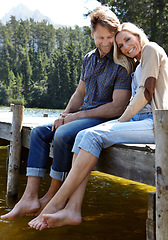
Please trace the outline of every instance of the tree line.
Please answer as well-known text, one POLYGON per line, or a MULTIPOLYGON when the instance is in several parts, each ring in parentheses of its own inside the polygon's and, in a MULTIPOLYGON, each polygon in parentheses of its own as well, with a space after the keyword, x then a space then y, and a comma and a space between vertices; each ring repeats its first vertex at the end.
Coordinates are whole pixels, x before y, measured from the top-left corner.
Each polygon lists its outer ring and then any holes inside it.
POLYGON ((75 90, 80 78, 82 62, 84 55, 89 51, 95 47, 94 42, 91 36, 89 27, 83 27, 75 26, 74 28, 68 27, 62 27, 56 30, 54 26, 46 21, 36 22, 32 19, 23 21, 23 20, 17 21, 15 17, 11 16, 11 20, 4 25, 0 22, 0 105, 7 105, 10 103, 20 103, 30 107, 53 108, 64 108, 75 90))
POLYGON ((117 15, 121 22, 131 22, 135 24, 144 30, 144 31, 148 36, 150 40, 156 42, 165 49, 165 50, 168 55, 168 4, 167 0, 96 0, 102 4, 105 4, 117 15))
MULTIPOLYGON (((94 42, 91 36, 89 27, 83 27, 75 26, 74 28, 68 27, 62 27, 57 29, 46 21, 36 22, 32 19, 23 21, 22 19, 17 21, 15 17, 11 16, 10 21, 3 25, 0 21, 0 105, 7 105, 10 103, 21 103, 28 107, 55 108, 64 108, 75 90, 80 78, 82 62, 84 55, 95 47, 94 42)), ((166 0, 96 0, 109 6, 112 11, 116 13, 121 22, 129 21, 144 29, 150 40, 156 42, 164 48, 168 54, 168 4, 166 0)))

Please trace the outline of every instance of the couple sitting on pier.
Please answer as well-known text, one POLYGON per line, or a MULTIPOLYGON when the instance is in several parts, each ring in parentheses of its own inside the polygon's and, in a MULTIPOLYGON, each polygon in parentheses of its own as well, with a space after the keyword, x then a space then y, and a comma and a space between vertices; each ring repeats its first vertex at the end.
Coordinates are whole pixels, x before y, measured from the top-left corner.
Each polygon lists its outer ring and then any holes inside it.
POLYGON ((91 31, 97 48, 86 55, 83 61, 81 79, 77 88, 70 100, 64 112, 56 119, 54 123, 46 126, 39 126, 31 130, 31 136, 27 172, 28 179, 25 191, 21 199, 9 213, 1 216, 1 220, 10 220, 27 215, 36 217, 28 223, 30 227, 41 230, 45 228, 59 227, 65 225, 76 225, 80 224, 82 220, 81 213, 81 208, 86 186, 91 172, 97 162, 102 149, 109 147, 116 143, 155 143, 154 130, 154 115, 155 109, 168 109, 168 61, 167 56, 163 49, 157 44, 149 41, 143 31, 131 23, 124 23, 120 25, 119 20, 107 7, 103 6, 91 13, 91 31), (48 191, 42 198, 38 199, 38 190, 40 186, 41 179, 45 176, 46 168, 49 155, 50 144, 53 139, 53 161, 50 174, 52 180, 48 191), (128 104, 131 94, 131 76, 132 78, 132 98, 128 106, 128 104))

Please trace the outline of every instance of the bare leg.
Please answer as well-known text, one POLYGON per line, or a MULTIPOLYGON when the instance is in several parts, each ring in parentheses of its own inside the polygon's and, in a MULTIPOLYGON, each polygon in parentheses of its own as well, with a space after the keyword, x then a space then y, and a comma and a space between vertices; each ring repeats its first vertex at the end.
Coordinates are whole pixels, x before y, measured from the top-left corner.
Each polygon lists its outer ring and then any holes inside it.
POLYGON ((46 227, 51 228, 58 227, 66 225, 78 225, 82 222, 81 209, 84 195, 87 183, 90 176, 90 174, 88 174, 88 175, 78 188, 70 198, 66 206, 61 210, 55 213, 49 214, 44 214, 42 215, 43 221, 42 219, 43 224, 40 230, 41 230, 46 227))
POLYGON ((38 190, 40 185, 41 179, 42 178, 29 176, 27 182, 26 188, 24 193, 21 199, 20 200, 10 212, 6 214, 1 216, 1 219, 4 220, 11 220, 24 216, 28 213, 34 212, 38 210, 40 207, 40 203, 38 199, 38 190))
POLYGON ((41 212, 43 209, 56 193, 61 186, 62 185, 62 181, 55 179, 52 178, 50 186, 47 192, 43 197, 39 199, 40 205, 40 209, 39 207, 38 211, 31 213, 27 214, 30 216, 38 216, 41 212))
MULTIPOLYGON (((80 185, 68 201, 67 205, 61 210, 55 213, 49 214, 43 214, 43 223, 44 223, 43 227, 46 226, 46 222, 48 228, 58 227, 66 225, 78 225, 82 222, 81 209, 84 195, 87 183, 90 176, 90 174, 88 174, 88 175, 85 179, 80 185)), ((74 152, 72 164, 73 165, 78 155, 75 153, 74 152)))
POLYGON ((61 187, 55 195, 46 206, 38 217, 34 219, 30 222, 29 223, 30 226, 37 229, 42 229, 46 227, 47 227, 47 221, 46 223, 42 222, 43 217, 42 219, 43 214, 50 214, 55 213, 64 208, 67 201, 73 194, 80 185, 85 179, 91 171, 95 165, 97 161, 97 157, 82 149, 81 149, 79 154, 68 175, 65 181, 61 187))

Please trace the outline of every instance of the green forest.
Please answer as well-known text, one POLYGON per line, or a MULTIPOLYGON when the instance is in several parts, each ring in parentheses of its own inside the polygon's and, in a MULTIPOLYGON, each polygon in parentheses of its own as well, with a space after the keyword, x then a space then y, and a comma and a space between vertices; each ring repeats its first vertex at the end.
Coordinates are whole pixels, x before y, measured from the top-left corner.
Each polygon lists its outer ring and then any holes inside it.
POLYGON ((120 20, 121 24, 123 22, 131 22, 135 24, 144 30, 144 31, 148 36, 150 40, 156 42, 161 46, 164 48, 168 55, 168 1, 166 0, 96 0, 99 2, 106 5, 117 15, 120 20))
POLYGON ((90 35, 90 31, 89 27, 78 28, 78 26, 71 28, 63 27, 56 30, 52 24, 48 24, 46 21, 36 22, 32 19, 24 21, 17 21, 13 15, 10 20, 5 26, 0 25, 0 105, 7 105, 10 103, 21 103, 28 107, 53 108, 64 108, 72 94, 75 90, 80 78, 82 61, 83 58, 86 53, 95 47, 94 43, 90 35))
MULTIPOLYGON (((18 22, 15 17, 11 16, 11 20, 4 25, 0 22, 0 105, 8 105, 11 103, 19 103, 28 107, 51 108, 65 108, 79 81, 81 72, 82 60, 86 53, 95 48, 94 42, 91 36, 89 27, 80 27, 76 25, 75 27, 62 27, 55 29, 53 25, 44 20, 41 22, 36 22, 32 19, 24 21, 21 18, 18 22)), ((161 45, 168 54, 168 3, 164 0, 148 0, 144 1, 140 0, 97 0, 100 2, 109 6, 111 10, 115 12, 121 22, 128 21, 133 22, 143 29, 151 41, 155 41, 161 45)))

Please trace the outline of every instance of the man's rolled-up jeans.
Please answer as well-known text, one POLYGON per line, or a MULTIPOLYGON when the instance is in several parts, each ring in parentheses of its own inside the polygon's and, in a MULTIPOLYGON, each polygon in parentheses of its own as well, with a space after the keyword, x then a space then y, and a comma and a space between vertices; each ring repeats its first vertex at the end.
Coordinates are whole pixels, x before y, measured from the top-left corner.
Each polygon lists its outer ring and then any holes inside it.
POLYGON ((82 118, 84 119, 79 119, 61 126, 56 130, 52 132, 52 123, 35 127, 31 130, 29 154, 27 166, 27 176, 31 176, 40 177, 44 178, 47 170, 48 160, 49 160, 50 144, 53 140, 53 159, 50 173, 50 177, 63 181, 70 170, 72 162, 72 158, 73 154, 71 151, 74 143, 75 138, 78 132, 84 129, 103 123, 106 119, 90 118, 82 118))

